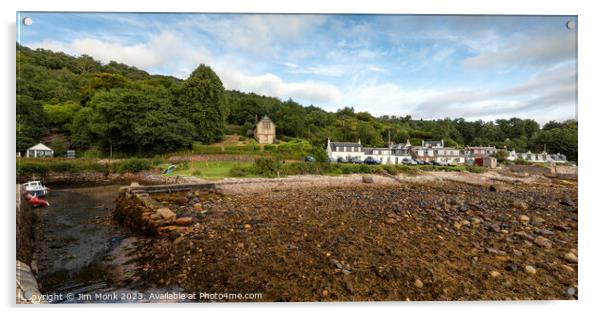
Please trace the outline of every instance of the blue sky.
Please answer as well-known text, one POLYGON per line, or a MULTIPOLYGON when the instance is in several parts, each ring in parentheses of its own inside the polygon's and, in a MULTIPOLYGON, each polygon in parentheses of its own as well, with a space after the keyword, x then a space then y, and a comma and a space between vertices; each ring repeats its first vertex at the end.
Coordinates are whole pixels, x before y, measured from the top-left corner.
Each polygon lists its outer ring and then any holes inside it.
POLYGON ((209 65, 218 73, 226 88, 268 95, 284 99, 291 98, 305 105, 311 104, 333 111, 344 106, 352 106, 358 111, 367 111, 375 115, 411 115, 416 118, 431 119, 449 117, 490 120, 513 117, 532 118, 540 122, 576 118, 576 29, 566 28, 566 22, 577 17, 539 16, 432 16, 378 15, 266 15, 244 14, 147 14, 91 13, 21 13, 18 18, 31 17, 34 23, 28 27, 18 23, 18 42, 33 48, 43 48, 75 55, 87 54, 105 63, 114 60, 138 67, 154 74, 171 75, 185 79, 200 62, 209 65))

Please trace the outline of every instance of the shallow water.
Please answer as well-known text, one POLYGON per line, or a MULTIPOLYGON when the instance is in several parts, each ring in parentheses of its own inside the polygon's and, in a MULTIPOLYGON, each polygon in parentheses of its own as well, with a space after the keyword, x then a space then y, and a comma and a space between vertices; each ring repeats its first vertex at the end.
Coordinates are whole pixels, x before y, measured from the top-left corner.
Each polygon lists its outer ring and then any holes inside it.
POLYGON ((132 248, 132 238, 130 233, 112 220, 111 214, 115 207, 114 202, 121 185, 75 187, 74 186, 52 187, 48 195, 49 207, 34 209, 34 259, 38 267, 38 280, 42 293, 54 297, 51 303, 121 303, 144 302, 181 302, 186 300, 175 300, 153 299, 150 293, 180 292, 180 289, 147 289, 141 290, 130 284, 114 284, 109 275, 117 273, 132 273, 123 270, 125 260, 129 259, 126 251, 121 250, 120 246, 128 246, 123 248, 132 248))

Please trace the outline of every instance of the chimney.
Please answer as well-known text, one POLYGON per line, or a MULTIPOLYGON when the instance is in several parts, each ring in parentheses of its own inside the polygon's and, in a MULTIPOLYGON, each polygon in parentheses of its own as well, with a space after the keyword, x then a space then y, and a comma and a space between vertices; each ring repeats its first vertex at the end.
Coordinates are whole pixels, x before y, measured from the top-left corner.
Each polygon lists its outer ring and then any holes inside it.
POLYGON ((259 121, 259 117, 257 113, 256 116, 256 125, 259 121))
POLYGON ((421 141, 421 146, 424 147, 424 140, 421 141))
POLYGON ((441 139, 441 143, 442 147, 446 147, 444 145, 444 141, 445 140, 441 139))
POLYGON ((358 138, 358 144, 361 145, 361 139, 358 138))

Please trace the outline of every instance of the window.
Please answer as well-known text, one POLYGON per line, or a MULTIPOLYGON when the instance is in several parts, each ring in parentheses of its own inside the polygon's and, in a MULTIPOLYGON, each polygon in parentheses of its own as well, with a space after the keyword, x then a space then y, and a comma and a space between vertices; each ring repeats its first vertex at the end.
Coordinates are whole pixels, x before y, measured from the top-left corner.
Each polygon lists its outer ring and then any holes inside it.
POLYGON ((266 129, 270 129, 271 127, 271 123, 268 121, 264 121, 263 123, 263 127, 266 129))

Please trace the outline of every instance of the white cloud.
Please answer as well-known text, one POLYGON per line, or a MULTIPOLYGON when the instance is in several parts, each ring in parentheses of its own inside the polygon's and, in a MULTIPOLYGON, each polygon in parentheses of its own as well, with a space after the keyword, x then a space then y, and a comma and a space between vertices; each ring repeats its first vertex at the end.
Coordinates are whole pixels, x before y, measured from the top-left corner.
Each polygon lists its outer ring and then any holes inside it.
POLYGON ((291 98, 304 100, 309 102, 322 103, 338 103, 341 98, 341 93, 334 85, 312 81, 294 82, 285 82, 276 75, 268 73, 256 76, 248 75, 236 70, 225 68, 218 68, 217 72, 226 88, 247 92, 253 92, 259 94, 278 97, 282 99, 286 99, 291 98))
POLYGON ((275 56, 279 52, 286 49, 291 44, 301 39, 315 28, 327 22, 327 17, 320 15, 266 15, 244 14, 242 15, 232 15, 225 17, 217 15, 196 16, 181 22, 182 27, 189 28, 193 27, 212 36, 214 40, 218 41, 217 45, 221 45, 237 51, 260 56, 275 56), (283 47, 283 43, 288 44, 283 47))
POLYGON ((486 89, 475 86, 462 88, 436 89, 413 89, 403 88, 395 84, 388 83, 380 84, 373 82, 364 82, 356 84, 345 90, 343 104, 353 106, 359 111, 368 111, 376 115, 405 115, 409 114, 417 118, 432 119, 448 117, 463 117, 470 120, 484 119, 489 120, 514 117, 535 118, 541 123, 553 119, 560 120, 575 118, 576 96, 577 91, 575 67, 574 63, 567 63, 548 70, 542 71, 529 80, 505 87, 494 89, 486 89))
POLYGON ((183 36, 177 32, 165 31, 152 37, 146 42, 134 44, 125 44, 114 41, 102 40, 91 38, 77 38, 70 42, 50 40, 28 44, 32 48, 41 48, 64 52, 71 55, 79 56, 85 54, 93 57, 104 63, 115 61, 147 70, 176 76, 185 79, 198 64, 210 62, 209 52, 202 47, 192 47, 185 41, 183 36))
POLYGON ((334 77, 340 77, 344 75, 348 71, 349 67, 342 65, 322 65, 316 66, 302 67, 296 64, 292 63, 283 63, 287 68, 287 73, 298 74, 306 74, 323 76, 334 77))
POLYGON ((51 40, 33 43, 29 45, 32 48, 42 48, 78 56, 84 54, 92 56, 105 63, 112 61, 116 61, 142 68, 146 68, 156 66, 161 63, 160 57, 154 52, 150 50, 148 46, 143 44, 129 45, 122 45, 112 42, 107 42, 96 39, 87 38, 76 39, 69 43, 65 42, 51 40))
POLYGON ((576 58, 576 41, 575 32, 568 30, 549 36, 530 38, 522 38, 515 40, 512 45, 501 47, 499 49, 491 51, 486 51, 478 55, 465 59, 463 63, 465 67, 472 69, 479 69, 493 67, 515 66, 528 65, 534 66, 545 65, 549 65, 576 58))
POLYGON ((383 68, 377 66, 371 65, 369 65, 368 68, 369 70, 374 72, 383 73, 387 72, 387 70, 383 68))

